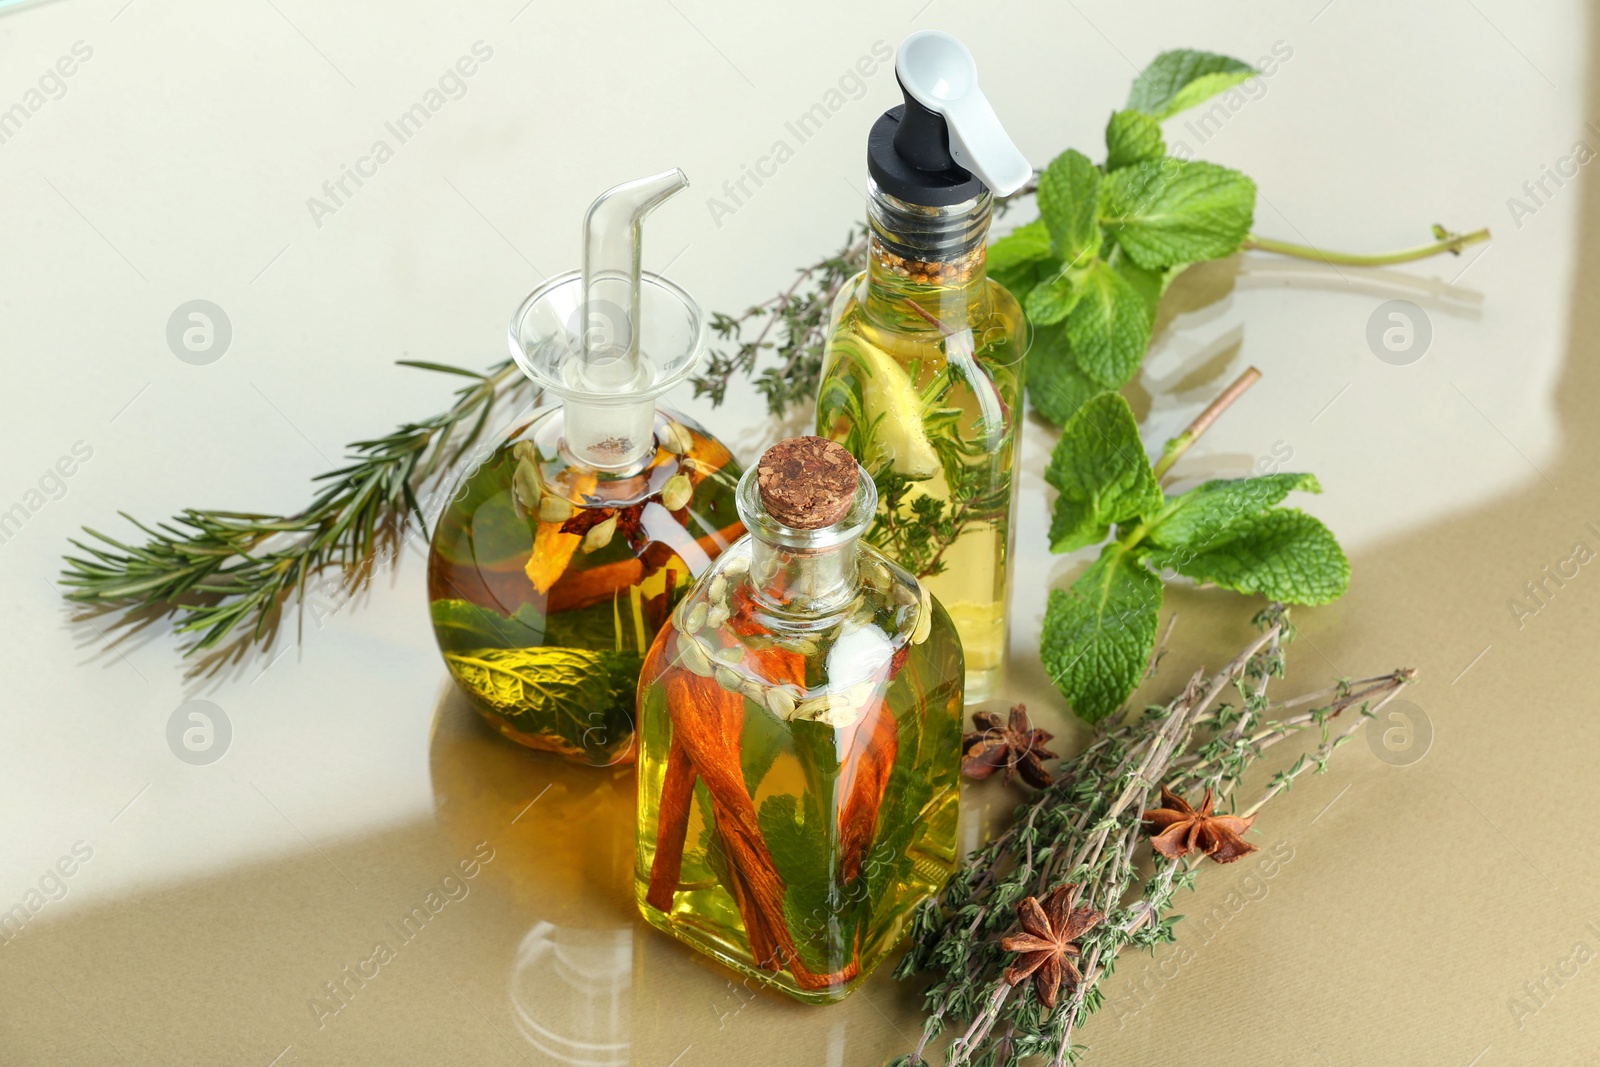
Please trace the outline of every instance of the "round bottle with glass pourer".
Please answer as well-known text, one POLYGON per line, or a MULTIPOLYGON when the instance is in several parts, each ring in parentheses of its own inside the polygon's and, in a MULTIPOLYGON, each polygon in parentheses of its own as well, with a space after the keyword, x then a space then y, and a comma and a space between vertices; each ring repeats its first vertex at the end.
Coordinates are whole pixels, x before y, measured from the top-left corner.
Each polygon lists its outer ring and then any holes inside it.
POLYGON ((631 762, 634 757, 634 699, 639 670, 654 637, 692 583, 742 533, 734 498, 740 472, 727 449, 695 423, 656 404, 661 394, 688 376, 706 348, 707 326, 697 303, 669 280, 640 270, 641 224, 651 210, 688 184, 676 170, 613 187, 593 203, 585 219, 583 269, 552 277, 529 296, 512 319, 511 353, 524 373, 561 403, 535 412, 462 476, 436 526, 429 557, 428 586, 434 631, 449 671, 476 709, 502 734, 520 743, 595 765, 631 762))
POLYGON ((877 488, 843 447, 815 436, 778 442, 740 480, 737 505, 749 533, 712 564, 658 634, 640 679, 636 897, 645 920, 710 956, 806 1002, 842 999, 886 957, 905 933, 913 910, 941 887, 957 865, 958 771, 964 673, 961 646, 949 617, 924 585, 861 538, 877 512, 877 488))
POLYGON ((1013 193, 1027 182, 1032 168, 1008 138, 977 85, 973 60, 963 44, 946 34, 924 30, 903 41, 895 68, 906 102, 883 115, 870 130, 868 149, 868 258, 866 270, 844 286, 834 307, 818 399, 817 432, 843 444, 865 467, 878 487, 879 515, 866 538, 926 583, 949 610, 965 647, 969 703, 997 696, 1005 658, 1023 369, 1029 337, 1022 309, 1007 289, 986 277, 986 245, 994 196, 1013 193))

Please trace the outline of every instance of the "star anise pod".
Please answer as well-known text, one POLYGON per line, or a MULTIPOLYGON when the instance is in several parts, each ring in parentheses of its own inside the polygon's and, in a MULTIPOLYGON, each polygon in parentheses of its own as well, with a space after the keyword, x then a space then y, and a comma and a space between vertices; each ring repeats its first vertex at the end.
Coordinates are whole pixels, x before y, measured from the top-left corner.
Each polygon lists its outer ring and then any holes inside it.
POLYGON ((1207 787, 1198 811, 1168 787, 1162 786, 1162 807, 1144 812, 1142 816, 1154 850, 1169 858, 1177 859, 1197 850, 1221 863, 1229 863, 1257 850, 1256 846, 1244 840, 1241 835, 1251 826, 1255 818, 1213 814, 1214 791, 1207 787))
POLYGON ((1081 887, 1069 883, 1056 889, 1041 902, 1032 896, 1023 899, 1016 908, 1022 931, 1003 938, 1001 944, 1005 950, 1021 953, 1020 957, 1005 973, 1005 980, 1013 986, 1032 977, 1035 994, 1045 1008, 1055 1008, 1060 985, 1065 977, 1071 990, 1083 979, 1074 959, 1082 954, 1075 942, 1103 921, 1104 915, 1093 908, 1075 907, 1081 887))
POLYGON ((1003 722, 997 714, 981 711, 974 712, 971 717, 978 730, 964 734, 962 772, 970 778, 986 779, 1003 767, 1007 783, 1016 772, 1029 784, 1037 788, 1046 788, 1052 784, 1053 778, 1041 761, 1058 757, 1042 746, 1053 738, 1051 733, 1032 727, 1024 704, 1011 708, 1008 721, 1003 722))

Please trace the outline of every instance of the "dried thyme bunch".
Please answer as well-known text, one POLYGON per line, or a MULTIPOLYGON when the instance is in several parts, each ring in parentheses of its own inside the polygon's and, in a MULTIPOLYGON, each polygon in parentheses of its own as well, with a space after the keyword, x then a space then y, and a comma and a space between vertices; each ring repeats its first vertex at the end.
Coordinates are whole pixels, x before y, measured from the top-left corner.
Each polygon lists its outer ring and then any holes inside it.
POLYGON ((713 348, 703 373, 693 379, 695 396, 708 395, 713 405, 720 405, 734 376, 752 377, 757 390, 765 397, 771 415, 782 416, 791 406, 813 401, 817 388, 832 303, 843 284, 866 266, 867 226, 858 224, 849 231, 840 250, 799 270, 792 284, 783 292, 734 316, 713 311, 710 326, 712 334, 733 348, 713 348), (763 353, 772 352, 774 363, 755 373, 763 353), (756 330, 747 341, 746 329, 756 330))
POLYGON ((1305 730, 1319 732, 1319 747, 1273 777, 1263 796, 1235 815, 1243 825, 1306 770, 1324 771, 1328 757, 1415 676, 1410 669, 1338 685, 1277 704, 1267 698, 1268 681, 1284 673, 1283 645, 1293 636, 1283 608, 1276 604, 1257 618, 1265 630, 1229 664, 1208 679, 1198 671, 1172 702, 1106 719, 1087 748, 1061 764, 1054 783, 1020 808, 1011 827, 971 855, 940 896, 926 903, 913 918, 913 945, 895 973, 902 978, 924 973, 934 978, 924 997, 928 1015, 918 1047, 892 1066, 924 1065, 927 1046, 947 1028, 961 1028, 947 1050, 948 1067, 998 1067, 1033 1057, 1058 1067, 1078 1062, 1084 1048, 1073 1044, 1074 1031, 1102 1002, 1098 981, 1112 970, 1120 952, 1176 940, 1168 912, 1178 888, 1192 888, 1204 851, 1178 848, 1178 859, 1151 852, 1155 873, 1142 883, 1136 867, 1156 816, 1198 819, 1201 813, 1154 812, 1172 795, 1195 798, 1209 791, 1228 802, 1246 769, 1270 747, 1305 730), (1057 956, 1064 976, 1059 997, 1018 974, 1027 955, 1006 949, 1003 941, 1057 956), (1077 908, 1077 920, 1057 935, 1081 931, 1072 943, 1019 936, 1037 928, 1039 900, 1077 908), (1353 722, 1336 734, 1331 720, 1354 707, 1353 722), (1233 703, 1220 700, 1231 687, 1238 695, 1233 703))

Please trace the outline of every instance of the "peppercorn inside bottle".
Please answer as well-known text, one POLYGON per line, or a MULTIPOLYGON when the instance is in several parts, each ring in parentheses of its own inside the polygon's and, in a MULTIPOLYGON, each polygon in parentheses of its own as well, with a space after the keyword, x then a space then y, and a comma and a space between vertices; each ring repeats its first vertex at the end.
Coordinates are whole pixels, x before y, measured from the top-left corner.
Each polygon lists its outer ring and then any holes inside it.
POLYGON ((699 579, 652 644, 640 678, 636 897, 644 919, 696 949, 805 1002, 830 1002, 847 996, 900 942, 915 908, 940 888, 957 866, 958 769, 964 676, 961 646, 949 617, 918 580, 860 539, 877 511, 876 489, 845 448, 809 436, 775 444, 739 482, 738 507, 749 535, 724 552, 699 579))

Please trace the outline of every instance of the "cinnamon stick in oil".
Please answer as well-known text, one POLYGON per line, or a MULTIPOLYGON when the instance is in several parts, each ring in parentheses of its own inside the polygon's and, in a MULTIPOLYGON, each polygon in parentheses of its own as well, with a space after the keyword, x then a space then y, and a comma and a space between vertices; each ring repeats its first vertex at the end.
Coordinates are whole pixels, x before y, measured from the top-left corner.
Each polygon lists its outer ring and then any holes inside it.
MULTIPOLYGON (((644 573, 644 562, 635 558, 617 561, 586 570, 568 571, 550 587, 545 609, 550 614, 587 607, 608 599, 642 580, 644 573)), ((713 558, 745 532, 741 523, 735 523, 714 533, 695 539, 693 544, 707 557, 713 558)))
POLYGON ((898 753, 898 726, 892 710, 882 698, 869 705, 860 719, 850 727, 838 783, 838 827, 841 844, 841 874, 846 882, 856 878, 876 835, 878 819, 889 778, 898 753))
POLYGON ((671 912, 675 891, 680 879, 683 855, 695 782, 697 775, 685 749, 675 735, 670 745, 660 801, 655 853, 646 900, 652 906, 664 912, 671 912))

